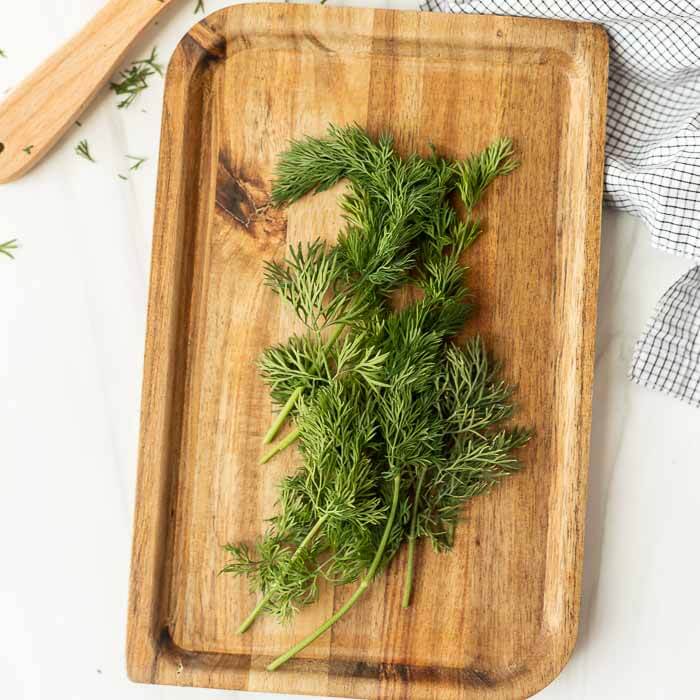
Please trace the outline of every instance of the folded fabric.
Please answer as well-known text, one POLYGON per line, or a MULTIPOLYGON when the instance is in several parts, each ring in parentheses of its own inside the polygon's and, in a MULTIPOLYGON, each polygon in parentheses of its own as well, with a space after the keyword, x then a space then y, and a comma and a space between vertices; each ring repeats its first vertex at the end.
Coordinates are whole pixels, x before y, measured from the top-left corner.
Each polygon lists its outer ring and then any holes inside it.
MULTIPOLYGON (((598 0, 594 3, 565 0, 546 2, 508 0, 427 0, 421 9, 459 13, 494 14, 590 21, 605 26, 610 39, 610 57, 604 203, 643 218, 650 230, 654 247, 700 261, 700 0, 684 2, 640 0, 634 1, 598 0)), ((638 383, 667 393, 700 407, 700 267, 694 267, 664 294, 636 347, 629 376, 638 383)))

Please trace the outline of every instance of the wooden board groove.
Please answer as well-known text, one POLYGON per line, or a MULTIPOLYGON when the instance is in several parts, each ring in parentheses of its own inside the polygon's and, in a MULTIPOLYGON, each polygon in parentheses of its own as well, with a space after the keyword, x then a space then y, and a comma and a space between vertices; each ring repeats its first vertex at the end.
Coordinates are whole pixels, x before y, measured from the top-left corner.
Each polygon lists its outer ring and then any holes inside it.
POLYGON ((582 560, 602 176, 607 47, 604 31, 591 25, 498 17, 473 17, 276 4, 239 5, 213 14, 184 37, 171 60, 166 83, 148 316, 127 651, 129 677, 145 682, 365 698, 454 700, 527 697, 551 681, 565 664, 575 644, 582 560), (229 540, 254 540, 274 508, 276 483, 295 463, 292 450, 262 469, 256 465, 273 408, 253 364, 260 349, 290 334, 295 322, 262 284, 262 261, 282 254, 287 244, 335 234, 340 224, 336 188, 281 212, 267 206, 273 164, 289 138, 322 133, 328 122, 360 122, 374 133, 390 129, 402 151, 426 151, 430 140, 445 154, 462 158, 501 134, 513 137, 523 165, 516 173, 496 183, 480 209, 487 231, 469 254, 470 280, 479 307, 466 332, 481 332, 505 362, 506 375, 519 385, 520 420, 535 425, 538 437, 525 452, 526 469, 468 507, 454 553, 442 556, 420 547, 414 605, 408 613, 400 608, 402 553, 346 618, 294 660, 272 675, 264 671, 266 663, 344 603, 350 589, 323 589, 319 603, 301 614, 291 629, 262 619, 243 637, 234 630, 254 601, 244 581, 215 575, 225 561, 220 546, 229 540))

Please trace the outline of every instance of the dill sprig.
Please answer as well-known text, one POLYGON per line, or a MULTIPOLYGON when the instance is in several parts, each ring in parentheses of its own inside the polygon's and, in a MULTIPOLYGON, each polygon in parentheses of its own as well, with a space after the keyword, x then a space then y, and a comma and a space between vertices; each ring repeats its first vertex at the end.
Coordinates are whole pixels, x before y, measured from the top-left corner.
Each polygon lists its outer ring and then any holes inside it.
POLYGON ((141 157, 126 155, 126 159, 133 161, 129 168, 130 171, 135 171, 139 169, 148 159, 145 157, 141 157))
POLYGON ((95 160, 91 154, 87 140, 82 140, 75 146, 75 153, 79 156, 91 162, 95 163, 95 160))
POLYGON ((129 68, 120 72, 118 76, 119 80, 110 83, 110 89, 114 91, 116 95, 125 97, 117 104, 118 108, 125 108, 129 107, 140 93, 148 87, 148 79, 156 74, 162 76, 164 69, 163 65, 157 62, 157 47, 154 47, 151 52, 148 58, 132 62, 129 68))
MULTIPOLYGON (((454 210, 446 201, 456 188, 470 212, 494 178, 515 169, 510 139, 502 139, 463 162, 451 162, 434 153, 427 160, 413 154, 404 160, 396 153, 391 135, 382 134, 375 143, 359 125, 340 127, 330 125, 326 139, 308 137, 294 142, 278 161, 272 193, 273 202, 278 205, 293 203, 305 194, 327 190, 343 178, 349 180, 349 190, 340 198, 346 225, 333 249, 326 250, 319 242, 309 245, 305 253, 300 245, 283 264, 269 262, 265 281, 292 306, 302 322, 317 331, 331 325, 336 326, 328 344, 333 344, 344 327, 358 322, 368 309, 379 310, 395 289, 407 282, 421 254, 445 274, 460 275, 458 257, 480 232, 477 222, 458 222, 454 210), (442 251, 449 247, 451 252, 447 259, 442 260, 442 251)), ((271 442, 290 414, 303 389, 300 385, 289 396, 264 438, 265 443, 271 442)), ((462 325, 461 306, 453 300, 443 313, 452 313, 456 324, 462 325)), ((278 452, 274 448, 264 456, 263 462, 278 452)))
MULTIPOLYGON (((135 171, 139 169, 148 159, 144 157, 140 157, 128 155, 126 155, 125 158, 132 161, 132 163, 129 167, 129 171, 135 171)), ((129 178, 121 172, 116 175, 122 180, 127 181, 129 178)))
POLYGON ((14 256, 12 252, 18 248, 17 243, 17 239, 12 239, 0 244, 0 254, 1 254, 14 260, 14 256))
POLYGON ((530 431, 503 426, 512 413, 511 390, 478 336, 458 345, 453 338, 463 327, 471 308, 462 256, 481 232, 476 220, 459 221, 450 196, 457 191, 469 214, 493 179, 515 168, 510 141, 502 140, 463 162, 453 162, 438 155, 399 157, 388 134, 372 140, 359 126, 330 127, 327 138, 295 141, 279 160, 272 199, 279 205, 292 203, 309 192, 325 190, 345 178, 349 186, 340 201, 346 223, 333 247, 317 241, 291 248, 285 261, 267 263, 264 280, 295 312, 306 331, 264 351, 259 369, 281 411, 267 436, 273 436, 290 416, 296 425, 264 458, 263 462, 298 439, 301 462, 297 470, 280 483, 278 513, 259 542, 227 545, 230 560, 223 571, 246 576, 260 600, 238 629, 243 633, 262 612, 286 620, 316 600, 321 579, 335 585, 357 583, 356 590, 335 614, 267 667, 272 671, 323 634, 353 606, 405 542, 408 550, 402 605, 410 605, 417 541, 426 537, 438 551, 450 550, 463 504, 520 468, 512 452, 529 441, 530 431), (412 301, 396 306, 397 289, 412 301))
POLYGON ((465 205, 469 210, 473 209, 487 187, 496 177, 510 173, 519 166, 514 157, 511 139, 499 139, 480 153, 466 160, 455 164, 458 176, 457 183, 457 188, 465 205))
POLYGON ((201 11, 203 14, 205 11, 204 0, 197 0, 197 3, 194 10, 194 14, 196 14, 201 11))
POLYGON ((7 58, 7 56, 6 52, 2 49, 0 49, 0 57, 3 58, 7 58))
MULTIPOLYGON (((272 194, 273 202, 278 205, 291 203, 311 191, 324 191, 346 177, 350 182, 349 190, 341 199, 346 225, 332 250, 317 243, 291 251, 285 263, 268 263, 266 282, 288 302, 305 325, 316 331, 335 326, 328 345, 332 346, 344 327, 359 323, 372 308, 375 313, 386 303, 394 290, 406 283, 416 263, 418 250, 414 244, 442 206, 454 185, 457 173, 437 156, 426 160, 415 155, 403 160, 395 151, 392 138, 385 133, 375 143, 357 124, 341 128, 330 126, 327 139, 308 138, 292 142, 289 149, 279 158, 272 194)), ((299 386, 290 396, 263 441, 271 442, 298 400, 303 387, 299 386)))

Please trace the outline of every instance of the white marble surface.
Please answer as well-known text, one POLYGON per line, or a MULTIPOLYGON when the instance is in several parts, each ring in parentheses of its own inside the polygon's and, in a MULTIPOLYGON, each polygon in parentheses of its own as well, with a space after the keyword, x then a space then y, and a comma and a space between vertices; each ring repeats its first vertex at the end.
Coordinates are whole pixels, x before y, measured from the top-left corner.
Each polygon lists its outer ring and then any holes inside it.
MULTIPOLYGON (((0 259, 0 697, 9 700, 94 700, 258 698, 273 696, 132 685, 124 676, 124 642, 140 388, 162 83, 158 79, 130 110, 116 110, 114 96, 105 92, 47 161, 19 183, 0 187, 0 241, 17 236, 21 246, 15 261, 0 259), (149 161, 125 183, 116 174, 126 171, 125 154, 149 156, 149 161), (79 138, 89 139, 97 165, 76 158, 73 149, 79 138)), ((579 643, 562 675, 538 696, 550 700, 610 700, 699 697, 693 674, 700 648, 700 604, 696 594, 700 572, 697 539, 700 504, 700 411, 637 387, 625 379, 634 342, 661 292, 689 267, 689 263, 651 249, 643 225, 626 216, 607 213, 604 223, 584 592, 579 643)), ((29 0, 1 4, 0 45, 9 58, 0 60, 0 94, 100 8, 102 0, 29 0)), ((182 0, 132 52, 139 58, 156 42, 166 59, 193 20, 194 0, 182 0)), ((207 0, 208 12, 230 3, 226 0, 207 0)), ((373 4, 414 8, 415 2, 373 4)))

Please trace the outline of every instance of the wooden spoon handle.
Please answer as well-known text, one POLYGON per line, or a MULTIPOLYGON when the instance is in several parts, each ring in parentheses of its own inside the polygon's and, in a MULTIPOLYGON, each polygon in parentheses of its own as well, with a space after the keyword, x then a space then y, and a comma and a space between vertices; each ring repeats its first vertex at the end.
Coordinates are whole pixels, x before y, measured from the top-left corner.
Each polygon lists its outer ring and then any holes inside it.
POLYGON ((128 49, 153 18, 165 9, 173 0, 109 0, 105 7, 74 37, 54 54, 15 89, 0 107, 0 184, 19 178, 40 161, 72 124, 124 59, 128 49))

